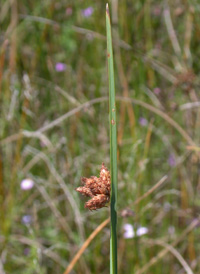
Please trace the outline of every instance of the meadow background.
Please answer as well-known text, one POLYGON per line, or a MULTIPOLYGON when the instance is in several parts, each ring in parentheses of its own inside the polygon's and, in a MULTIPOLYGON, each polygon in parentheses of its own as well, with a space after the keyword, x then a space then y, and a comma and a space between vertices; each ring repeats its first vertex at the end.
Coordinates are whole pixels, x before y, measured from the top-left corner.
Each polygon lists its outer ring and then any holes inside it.
MULTIPOLYGON (((109 169, 109 143, 108 94, 105 12, 106 1, 54 1, 1 0, 0 7, 0 142, 0 274, 27 274, 57 274, 64 273, 69 264, 84 242, 91 234, 109 215, 109 208, 89 212, 84 207, 85 198, 74 190, 80 185, 81 176, 99 175, 102 161, 109 169)), ((114 0, 109 2, 112 21, 117 102, 119 191, 118 195, 118 263, 119 273, 153 274, 200 273, 200 220, 199 216, 200 204, 200 147, 200 97, 199 93, 200 81, 200 5, 198 0, 179 0, 169 1, 150 0, 120 1, 114 0), (135 206, 134 202, 143 195, 148 196, 135 206), (150 194, 146 195, 151 188, 159 182, 159 186, 150 194), (122 97, 129 97, 125 102, 122 97)), ((107 225, 91 242, 70 273, 109 273, 109 225, 107 225)))

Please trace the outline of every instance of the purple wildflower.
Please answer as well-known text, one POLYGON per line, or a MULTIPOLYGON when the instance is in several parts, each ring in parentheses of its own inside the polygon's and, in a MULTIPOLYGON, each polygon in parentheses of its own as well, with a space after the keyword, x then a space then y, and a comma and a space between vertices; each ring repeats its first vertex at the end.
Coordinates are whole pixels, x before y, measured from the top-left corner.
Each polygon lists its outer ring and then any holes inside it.
POLYGON ((68 7, 66 10, 66 15, 68 16, 72 15, 73 11, 71 7, 68 7))
POLYGON ((24 190, 28 190, 32 189, 32 188, 34 185, 34 181, 31 179, 28 178, 23 180, 22 181, 20 185, 21 189, 24 190))
POLYGON ((159 87, 155 87, 157 88, 154 88, 153 92, 157 95, 160 94, 161 90, 159 87))
POLYGON ((142 126, 146 126, 148 122, 147 121, 144 117, 140 117, 139 120, 139 124, 142 126))
POLYGON ((31 215, 24 215, 22 218, 22 223, 25 224, 30 224, 32 220, 31 215))
POLYGON ((176 160, 173 154, 170 154, 168 160, 168 164, 172 167, 174 167, 176 164, 176 160))
POLYGON ((92 14, 94 10, 92 7, 89 7, 83 10, 82 11, 82 15, 85 17, 90 17, 92 14))
POLYGON ((59 62, 57 64, 56 62, 55 69, 58 73, 59 72, 65 71, 67 67, 66 64, 59 62))

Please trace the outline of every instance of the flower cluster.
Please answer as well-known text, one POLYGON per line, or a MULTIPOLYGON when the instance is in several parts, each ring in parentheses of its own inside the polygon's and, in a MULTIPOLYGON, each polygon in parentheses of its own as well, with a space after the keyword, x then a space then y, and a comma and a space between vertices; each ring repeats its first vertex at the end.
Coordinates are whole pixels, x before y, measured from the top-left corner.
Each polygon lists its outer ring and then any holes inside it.
POLYGON ((85 203, 85 208, 87 208, 91 210, 95 210, 104 207, 110 200, 110 173, 103 163, 100 172, 100 177, 93 176, 89 178, 84 178, 86 177, 81 178, 81 180, 84 185, 81 187, 76 188, 76 190, 85 196, 91 197, 92 199, 85 203))
POLYGON ((126 225, 125 223, 123 227, 124 231, 124 238, 127 239, 132 238, 136 236, 138 237, 144 235, 148 233, 148 228, 144 227, 139 227, 135 232, 133 227, 132 225, 127 223, 126 225))

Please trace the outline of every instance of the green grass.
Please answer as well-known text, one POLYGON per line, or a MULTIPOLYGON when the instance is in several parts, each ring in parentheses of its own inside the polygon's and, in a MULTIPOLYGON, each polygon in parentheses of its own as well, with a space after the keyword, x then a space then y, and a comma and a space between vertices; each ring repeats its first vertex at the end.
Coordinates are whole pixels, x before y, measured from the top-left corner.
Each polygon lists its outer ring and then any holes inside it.
POLYGON ((110 224, 111 233, 110 240, 110 274, 117 274, 117 175, 118 177, 117 170, 117 129, 116 112, 115 89, 114 67, 113 56, 112 40, 109 8, 107 3, 106 8, 106 19, 107 41, 107 46, 108 68, 109 90, 109 113, 110 135, 110 161, 111 183, 111 192, 110 215, 111 213, 110 224))

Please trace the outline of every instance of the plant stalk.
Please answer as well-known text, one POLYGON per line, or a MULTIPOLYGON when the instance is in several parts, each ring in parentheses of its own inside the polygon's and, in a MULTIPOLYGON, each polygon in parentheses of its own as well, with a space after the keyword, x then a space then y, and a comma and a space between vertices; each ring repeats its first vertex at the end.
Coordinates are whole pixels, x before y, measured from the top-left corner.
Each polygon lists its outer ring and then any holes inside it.
POLYGON ((110 212, 111 216, 110 220, 110 274, 117 274, 117 141, 116 118, 116 114, 115 91, 114 70, 113 57, 112 40, 111 31, 111 27, 109 10, 108 3, 106 6, 106 19, 107 41, 107 48, 108 68, 109 90, 109 113, 110 135, 110 161, 111 183, 111 195, 110 212))

